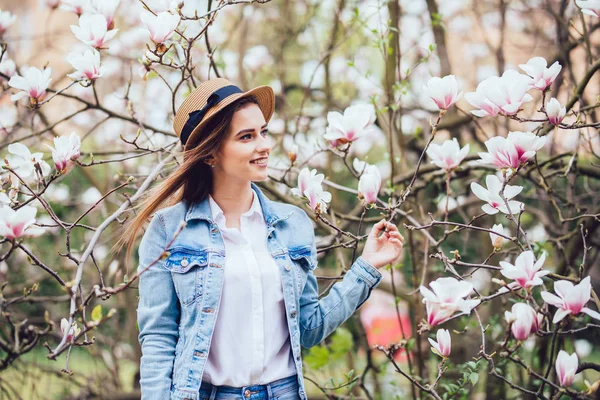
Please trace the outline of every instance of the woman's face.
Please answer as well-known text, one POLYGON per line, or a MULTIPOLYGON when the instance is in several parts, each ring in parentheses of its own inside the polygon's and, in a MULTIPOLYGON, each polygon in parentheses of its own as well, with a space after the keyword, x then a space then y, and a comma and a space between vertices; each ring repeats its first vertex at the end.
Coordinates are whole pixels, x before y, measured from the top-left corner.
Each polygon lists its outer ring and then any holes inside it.
POLYGON ((213 170, 214 182, 229 182, 233 180, 250 181, 261 181, 267 179, 267 162, 271 147, 271 141, 268 136, 267 125, 261 110, 257 104, 248 104, 234 113, 225 141, 216 155, 216 164, 213 170))

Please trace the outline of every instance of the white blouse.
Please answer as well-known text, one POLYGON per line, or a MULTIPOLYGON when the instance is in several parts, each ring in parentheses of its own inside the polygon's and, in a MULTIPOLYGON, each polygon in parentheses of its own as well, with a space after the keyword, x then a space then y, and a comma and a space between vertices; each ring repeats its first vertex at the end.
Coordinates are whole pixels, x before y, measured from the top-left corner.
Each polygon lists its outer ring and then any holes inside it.
POLYGON ((291 348, 279 268, 267 248, 267 228, 258 198, 253 192, 253 201, 249 210, 240 217, 240 230, 226 227, 226 220, 222 210, 209 194, 209 200, 212 216, 221 231, 225 244, 226 259, 224 269, 224 282, 221 300, 208 358, 202 380, 218 386, 224 385, 238 387, 267 383, 296 374, 291 348))

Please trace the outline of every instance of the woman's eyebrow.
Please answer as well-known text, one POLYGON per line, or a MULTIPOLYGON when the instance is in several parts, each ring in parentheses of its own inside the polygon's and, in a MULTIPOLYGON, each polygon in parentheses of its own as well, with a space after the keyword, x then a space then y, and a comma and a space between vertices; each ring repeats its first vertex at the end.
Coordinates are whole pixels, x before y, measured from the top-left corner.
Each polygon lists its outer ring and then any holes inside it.
MULTIPOLYGON (((240 135, 240 134, 247 133, 251 133, 255 131, 254 129, 248 128, 250 129, 245 129, 241 130, 235 135, 236 137, 240 135)), ((266 122, 261 128, 261 131, 265 129, 267 126, 266 122)))

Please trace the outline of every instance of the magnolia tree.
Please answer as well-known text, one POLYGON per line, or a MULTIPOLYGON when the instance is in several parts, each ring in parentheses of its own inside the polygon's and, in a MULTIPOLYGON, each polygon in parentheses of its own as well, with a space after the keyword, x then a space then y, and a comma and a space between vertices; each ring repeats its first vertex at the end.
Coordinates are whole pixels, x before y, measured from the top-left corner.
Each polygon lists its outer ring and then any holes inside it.
POLYGON ((124 379, 120 371, 127 364, 136 371, 140 355, 135 320, 137 278, 144 272, 129 268, 125 253, 110 251, 140 198, 179 164, 182 149, 170 125, 177 106, 198 83, 210 77, 225 76, 243 87, 269 83, 276 91, 277 107, 269 126, 274 143, 269 181, 260 184, 273 198, 303 207, 314 217, 320 261, 318 276, 323 294, 345 274, 363 244, 371 224, 383 218, 398 224, 407 238, 403 257, 384 271, 386 278, 376 291, 392 298, 390 305, 373 307, 349 322, 321 345, 305 350, 306 379, 314 385, 312 396, 378 398, 466 398, 478 392, 493 398, 593 398, 600 382, 598 352, 592 351, 600 326, 598 288, 600 247, 598 101, 600 3, 595 0, 551 2, 433 1, 317 1, 219 0, 187 3, 133 0, 46 0, 35 14, 46 21, 44 36, 28 51, 18 31, 32 11, 14 2, 13 8, 0 10, 0 148, 3 152, 0 207, 0 368, 15 378, 0 380, 0 390, 18 399, 24 380, 18 377, 30 354, 61 363, 62 376, 73 375, 71 392, 93 397, 139 396, 135 372, 124 379), (99 360, 108 379, 85 380, 85 358, 71 359, 78 352, 99 360), (393 323, 383 328, 400 336, 374 341, 372 321, 389 314, 393 323), (524 48, 507 45, 518 40, 524 48))

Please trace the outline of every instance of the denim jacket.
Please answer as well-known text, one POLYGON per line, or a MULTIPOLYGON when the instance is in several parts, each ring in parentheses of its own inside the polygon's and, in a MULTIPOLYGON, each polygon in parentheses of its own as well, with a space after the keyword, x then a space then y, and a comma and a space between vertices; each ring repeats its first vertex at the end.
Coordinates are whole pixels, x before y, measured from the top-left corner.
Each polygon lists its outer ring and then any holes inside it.
MULTIPOLYGON (((156 260, 160 259, 142 273, 139 279, 139 301, 137 313, 142 354, 140 372, 142 400, 187 399, 197 400, 219 308, 223 284, 225 257, 225 245, 216 222, 212 220, 208 198, 202 202, 190 204, 182 202, 156 212, 142 240, 139 250, 139 272, 156 260), (177 236, 177 231, 183 221, 187 224, 177 236)), ((292 351, 298 375, 299 395, 302 400, 307 399, 302 370, 301 346, 308 348, 317 344, 329 335, 361 306, 381 279, 381 273, 362 258, 357 259, 342 279, 332 287, 327 295, 319 300, 317 280, 313 273, 317 265, 317 256, 312 221, 303 210, 295 206, 269 200, 255 184, 252 188, 258 195, 267 226, 268 249, 280 268, 283 292, 292 351)))

